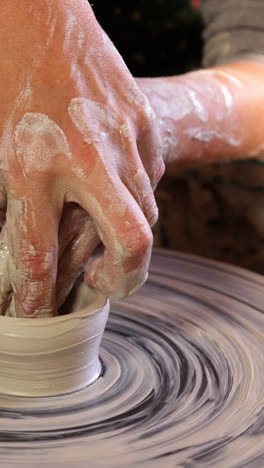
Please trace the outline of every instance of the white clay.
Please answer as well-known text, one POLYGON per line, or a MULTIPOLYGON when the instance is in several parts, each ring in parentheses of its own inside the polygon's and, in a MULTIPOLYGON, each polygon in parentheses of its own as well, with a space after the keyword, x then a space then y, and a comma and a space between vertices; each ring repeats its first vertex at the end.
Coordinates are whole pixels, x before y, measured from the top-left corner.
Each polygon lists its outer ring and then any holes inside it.
POLYGON ((230 83, 234 85, 238 88, 240 88, 243 86, 241 82, 238 78, 227 72, 222 70, 217 70, 213 71, 208 71, 208 73, 212 73, 217 79, 218 76, 227 79, 230 83))
POLYGON ((191 138, 195 140, 207 143, 212 141, 215 140, 220 140, 225 142, 231 146, 235 147, 240 145, 241 141, 239 139, 234 136, 224 133, 221 132, 216 129, 204 129, 200 127, 195 127, 197 128, 191 128, 185 131, 185 134, 189 136, 191 138))
POLYGON ((23 118, 16 127, 14 139, 15 143, 15 150, 24 172, 26 173, 33 169, 40 171, 45 171, 52 167, 53 163, 53 159, 56 155, 63 154, 70 158, 71 158, 71 151, 65 135, 62 129, 46 115, 39 113, 26 113, 23 118))
POLYGON ((69 106, 69 114, 74 124, 85 138, 85 142, 92 144, 98 144, 105 140, 113 131, 120 129, 120 133, 122 133, 123 124, 120 125, 117 116, 104 105, 98 102, 85 98, 79 97, 72 100, 69 106))
POLYGON ((189 89, 187 91, 192 102, 196 116, 203 122, 207 122, 208 120, 208 112, 199 99, 199 98, 195 92, 193 90, 189 89))
POLYGON ((226 86, 224 82, 220 78, 224 78, 230 82, 234 86, 240 86, 240 82, 228 74, 222 74, 218 71, 204 70, 190 73, 186 75, 185 79, 186 89, 195 93, 197 99, 199 102, 199 96, 204 94, 206 90, 207 99, 214 103, 214 115, 217 121, 222 121, 226 116, 227 112, 232 111, 233 105, 232 89, 226 86))
POLYGON ((177 121, 182 119, 187 116, 195 109, 192 101, 187 94, 184 86, 181 85, 175 86, 175 83, 167 81, 160 80, 160 86, 154 96, 153 95, 152 103, 154 110, 157 109, 157 112, 161 119, 162 120, 169 115, 172 120, 177 121), (168 97, 169 95, 171 98, 168 102, 168 97))
POLYGON ((233 98, 229 90, 226 86, 222 84, 220 87, 220 88, 222 92, 225 103, 226 109, 227 111, 231 109, 233 102, 233 98))

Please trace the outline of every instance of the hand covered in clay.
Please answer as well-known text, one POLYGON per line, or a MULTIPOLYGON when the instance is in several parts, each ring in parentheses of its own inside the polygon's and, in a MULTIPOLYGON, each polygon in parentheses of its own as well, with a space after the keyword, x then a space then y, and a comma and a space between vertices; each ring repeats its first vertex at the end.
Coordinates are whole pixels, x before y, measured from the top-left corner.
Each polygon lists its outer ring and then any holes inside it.
POLYGON ((106 295, 126 296, 145 281, 152 247, 152 235, 150 227, 158 219, 153 190, 164 171, 154 113, 114 47, 97 22, 87 0, 13 0, 0 6, 2 22, 0 33, 2 42, 0 78, 1 92, 0 124, 1 130, 0 153, 0 167, 5 189, 3 199, 7 201, 6 221, 1 236, 1 313, 20 316, 53 316, 100 240, 104 245, 104 255, 94 260, 87 270, 85 277, 87 284, 106 295))

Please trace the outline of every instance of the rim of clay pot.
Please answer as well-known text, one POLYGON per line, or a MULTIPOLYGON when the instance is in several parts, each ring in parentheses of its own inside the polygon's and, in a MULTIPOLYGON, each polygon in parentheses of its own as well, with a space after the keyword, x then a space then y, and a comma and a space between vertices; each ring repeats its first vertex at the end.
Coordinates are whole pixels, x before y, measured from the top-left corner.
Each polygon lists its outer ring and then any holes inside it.
MULTIPOLYGON (((59 322, 74 316, 85 314, 93 315, 107 304, 108 298, 102 294, 96 291, 92 290, 84 284, 80 284, 77 291, 81 290, 82 291, 86 290, 87 294, 87 297, 85 301, 80 310, 74 310, 66 314, 61 315, 57 315, 53 317, 34 318, 28 317, 15 317, 0 315, 0 320, 10 320, 11 324, 14 320, 22 324, 24 322, 28 326, 32 326, 36 325, 40 323, 45 323, 50 320, 59 322), (94 308, 94 306, 98 301, 98 307, 94 308), (92 299, 93 297, 93 301, 89 301, 92 299), (89 300, 88 299, 89 294, 89 300)), ((72 308, 76 307, 73 301, 72 308)), ((1 326, 0 328, 0 334, 2 333, 1 326)))
POLYGON ((46 321, 50 319, 59 321, 74 314, 81 314, 84 310, 88 313, 92 314, 96 313, 97 310, 102 308, 108 302, 108 298, 94 289, 90 288, 83 283, 81 283, 76 290, 76 292, 82 291, 80 292, 86 295, 84 300, 73 300, 69 308, 73 309, 79 305, 80 309, 60 315, 57 315, 53 317, 44 317, 40 318, 32 317, 13 317, 4 315, 0 315, 0 320, 5 319, 12 320, 18 320, 22 323, 24 320, 28 325, 29 321, 33 324, 37 319, 37 323, 46 321), (94 306, 98 301, 98 307, 94 308, 94 306))
POLYGON ((99 348, 109 313, 109 300, 101 294, 92 291, 84 285, 80 285, 77 290, 76 298, 72 303, 72 311, 66 315, 43 318, 21 318, 0 316, 0 393, 23 396, 40 397, 69 393, 87 386, 97 379, 101 371, 101 366, 99 358, 99 348))

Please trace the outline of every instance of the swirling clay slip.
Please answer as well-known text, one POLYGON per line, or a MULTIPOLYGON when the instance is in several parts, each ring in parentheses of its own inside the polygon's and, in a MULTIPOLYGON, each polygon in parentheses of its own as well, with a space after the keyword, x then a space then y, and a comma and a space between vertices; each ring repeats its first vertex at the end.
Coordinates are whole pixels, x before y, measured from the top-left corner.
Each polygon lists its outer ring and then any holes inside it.
POLYGON ((97 379, 101 371, 101 366, 98 355, 99 349, 109 312, 109 305, 104 296, 94 293, 83 284, 78 289, 76 296, 69 314, 50 318, 31 319, 0 316, 0 392, 4 394, 36 397, 56 395, 75 391, 88 385, 97 379))
POLYGON ((112 301, 110 314, 100 351, 102 367, 100 375, 94 383, 74 392, 45 398, 29 398, 0 394, 0 466, 7 467, 96 468, 192 467, 219 468, 260 468, 264 466, 264 372, 264 327, 263 302, 264 280, 261 276, 238 268, 199 258, 171 252, 158 251, 153 254, 148 283, 133 296, 126 300, 112 301))

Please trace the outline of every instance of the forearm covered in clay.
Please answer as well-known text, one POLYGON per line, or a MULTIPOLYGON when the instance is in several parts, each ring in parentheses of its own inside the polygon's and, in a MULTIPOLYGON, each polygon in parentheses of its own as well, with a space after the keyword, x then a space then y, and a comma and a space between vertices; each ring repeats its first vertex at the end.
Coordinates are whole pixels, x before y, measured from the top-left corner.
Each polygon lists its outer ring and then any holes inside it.
POLYGON ((206 163, 246 157, 264 157, 264 121, 258 117, 264 114, 264 63, 242 62, 223 65, 210 69, 192 72, 182 76, 150 79, 138 79, 139 84, 149 99, 159 119, 162 144, 162 150, 166 167, 193 166, 198 166, 206 163))
POLYGON ((202 0, 201 3, 205 26, 204 35, 205 42, 203 63, 205 67, 229 62, 246 57, 255 60, 262 60, 262 55, 264 52, 264 27, 263 23, 264 9, 264 0, 202 0))
POLYGON ((149 99, 159 119, 164 161, 167 168, 182 166, 198 166, 205 163, 241 158, 264 157, 264 120, 259 118, 264 112, 264 43, 264 28, 263 24, 264 6, 263 0, 202 0, 201 3, 205 26, 204 37, 205 41, 203 62, 206 67, 214 67, 176 77, 138 80, 149 99))

